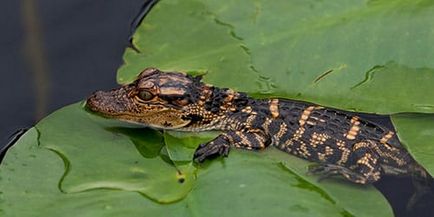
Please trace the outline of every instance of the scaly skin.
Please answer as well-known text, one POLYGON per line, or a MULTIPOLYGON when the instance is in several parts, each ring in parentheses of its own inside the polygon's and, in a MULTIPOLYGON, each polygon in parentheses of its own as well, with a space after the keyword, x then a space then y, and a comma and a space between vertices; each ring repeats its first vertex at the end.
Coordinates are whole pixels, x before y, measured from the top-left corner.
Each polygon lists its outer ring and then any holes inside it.
POLYGON ((209 157, 221 155, 227 156, 231 147, 252 150, 262 150, 271 145, 283 151, 319 164, 309 169, 311 173, 320 174, 324 177, 335 175, 340 175, 353 182, 363 184, 371 183, 380 179, 384 174, 399 175, 416 175, 420 177, 429 177, 427 173, 422 167, 418 165, 400 143, 394 131, 362 119, 349 113, 304 102, 281 99, 253 99, 242 93, 225 88, 218 88, 202 83, 199 77, 194 77, 176 72, 162 72, 154 68, 148 68, 139 75, 135 82, 107 92, 99 91, 93 94, 87 101, 87 107, 91 110, 107 117, 157 128, 190 131, 220 130, 224 132, 213 140, 205 144, 200 145, 195 154, 195 161, 202 162, 209 157))

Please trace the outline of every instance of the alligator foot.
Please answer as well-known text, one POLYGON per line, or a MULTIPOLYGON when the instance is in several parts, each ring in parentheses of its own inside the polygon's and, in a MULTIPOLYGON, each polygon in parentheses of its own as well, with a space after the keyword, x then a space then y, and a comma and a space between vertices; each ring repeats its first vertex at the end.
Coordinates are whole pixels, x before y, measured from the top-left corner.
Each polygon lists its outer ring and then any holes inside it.
POLYGON ((207 159, 210 158, 220 156, 228 156, 230 149, 230 145, 225 142, 219 142, 219 140, 215 140, 205 144, 201 144, 196 151, 194 155, 194 160, 199 163, 201 163, 207 159))

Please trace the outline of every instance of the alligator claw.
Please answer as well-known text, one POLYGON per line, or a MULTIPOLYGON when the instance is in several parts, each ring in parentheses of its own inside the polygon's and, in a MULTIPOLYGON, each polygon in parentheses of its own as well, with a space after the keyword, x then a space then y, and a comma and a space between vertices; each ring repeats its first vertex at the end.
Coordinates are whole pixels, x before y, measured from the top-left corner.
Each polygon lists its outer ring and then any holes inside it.
POLYGON ((205 144, 201 144, 196 151, 194 155, 194 160, 199 163, 203 162, 207 159, 212 157, 223 156, 225 157, 228 156, 230 150, 230 146, 226 144, 222 143, 217 143, 212 142, 205 144))

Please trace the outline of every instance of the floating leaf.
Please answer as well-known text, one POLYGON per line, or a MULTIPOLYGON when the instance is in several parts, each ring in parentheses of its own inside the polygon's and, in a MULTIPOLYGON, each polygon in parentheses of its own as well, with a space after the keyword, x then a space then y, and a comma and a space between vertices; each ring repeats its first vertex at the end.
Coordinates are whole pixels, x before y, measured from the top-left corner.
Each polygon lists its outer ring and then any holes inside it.
POLYGON ((434 174, 434 114, 399 114, 397 115, 393 115, 392 118, 393 123, 396 127, 400 141, 406 145, 410 153, 414 156, 416 160, 426 168, 431 175, 434 174))
POLYGON ((115 189, 139 192, 154 200, 165 203, 181 200, 191 189, 194 179, 193 170, 180 171, 170 162, 165 162, 158 154, 164 138, 153 130, 127 127, 128 125, 104 119, 86 112, 82 109, 80 104, 75 104, 54 113, 39 123, 36 127, 40 133, 39 141, 42 147, 52 150, 62 158, 66 166, 66 170, 60 184, 61 190, 67 193, 72 193, 98 189, 115 189), (179 173, 185 173, 184 181, 180 183, 177 178, 179 173))
POLYGON ((166 0, 157 4, 135 33, 134 44, 141 53, 127 49, 124 56, 125 64, 119 69, 118 82, 123 83, 131 81, 143 68, 152 66, 167 70, 206 72, 205 81, 221 87, 229 87, 246 92, 256 96, 275 96, 303 100, 341 109, 366 112, 386 114, 401 112, 413 112, 434 113, 434 98, 425 93, 434 92, 434 61, 434 49, 429 45, 434 44, 434 20, 431 16, 434 12, 433 2, 428 0, 374 1, 359 0, 355 1, 338 0, 332 1, 297 1, 277 0, 271 4, 265 0, 228 0, 223 4, 216 0, 199 1, 195 0, 182 1, 166 0))

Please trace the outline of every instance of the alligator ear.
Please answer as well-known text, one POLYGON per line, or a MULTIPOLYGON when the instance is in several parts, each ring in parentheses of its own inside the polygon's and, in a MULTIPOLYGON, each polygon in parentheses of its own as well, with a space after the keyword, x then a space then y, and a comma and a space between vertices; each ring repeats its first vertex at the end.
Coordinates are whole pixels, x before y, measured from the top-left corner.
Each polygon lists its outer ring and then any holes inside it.
POLYGON ((138 79, 139 79, 149 76, 156 74, 160 72, 161 71, 156 68, 150 67, 148 68, 147 68, 140 73, 137 78, 138 79))

